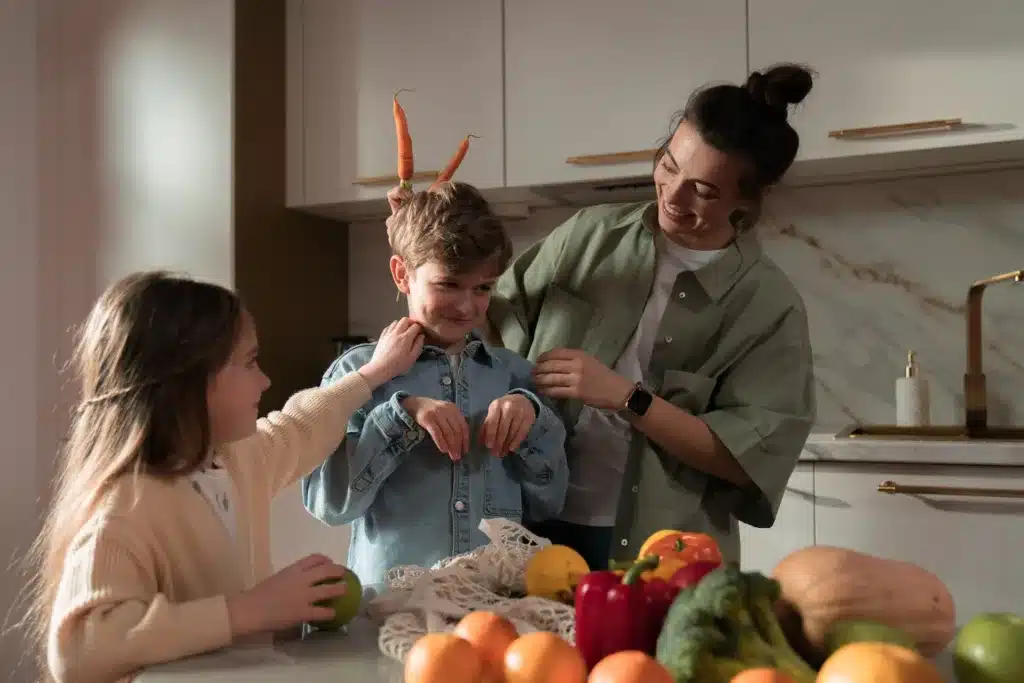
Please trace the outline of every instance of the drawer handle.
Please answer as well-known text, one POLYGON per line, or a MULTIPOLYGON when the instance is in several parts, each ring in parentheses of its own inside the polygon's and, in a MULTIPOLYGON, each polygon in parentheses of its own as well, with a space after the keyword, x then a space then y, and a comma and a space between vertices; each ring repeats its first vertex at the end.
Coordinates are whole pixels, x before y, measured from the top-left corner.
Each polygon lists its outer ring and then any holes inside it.
POLYGON ((928 494, 971 497, 1018 498, 1024 498, 1024 489, 1003 489, 956 487, 928 486, 903 485, 887 480, 877 486, 877 491, 888 494, 904 494, 908 495, 921 494, 928 494))
MULTIPOLYGON (((360 177, 353 181, 353 185, 366 186, 392 185, 397 186, 400 181, 397 175, 393 175, 360 177)), ((411 181, 434 181, 441 171, 433 170, 435 171, 420 171, 413 174, 411 181)))
POLYGON ((963 126, 963 119, 956 118, 954 119, 944 119, 867 127, 833 130, 828 133, 829 137, 835 139, 859 139, 894 136, 916 133, 950 131, 963 126))
POLYGON ((638 162, 652 162, 657 152, 657 149, 647 149, 634 151, 575 156, 566 158, 567 164, 578 166, 602 166, 638 162))

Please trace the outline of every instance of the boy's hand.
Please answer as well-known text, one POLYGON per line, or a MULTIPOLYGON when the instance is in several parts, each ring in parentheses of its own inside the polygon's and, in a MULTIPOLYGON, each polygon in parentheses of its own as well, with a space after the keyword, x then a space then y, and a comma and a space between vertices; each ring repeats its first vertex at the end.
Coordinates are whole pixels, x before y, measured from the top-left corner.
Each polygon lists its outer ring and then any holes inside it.
POLYGON ((491 402, 481 429, 481 440, 485 447, 489 449, 494 456, 501 457, 518 449, 536 420, 536 410, 531 400, 520 394, 507 394, 491 402))
POLYGON ((375 388, 392 379, 409 371, 420 355, 424 342, 424 335, 420 325, 408 318, 403 318, 388 325, 383 331, 375 347, 371 360, 359 370, 371 388, 375 388))
POLYGON ((453 461, 458 462, 469 449, 469 426, 464 416, 454 403, 422 397, 411 396, 403 399, 403 406, 418 424, 428 432, 438 449, 453 461))

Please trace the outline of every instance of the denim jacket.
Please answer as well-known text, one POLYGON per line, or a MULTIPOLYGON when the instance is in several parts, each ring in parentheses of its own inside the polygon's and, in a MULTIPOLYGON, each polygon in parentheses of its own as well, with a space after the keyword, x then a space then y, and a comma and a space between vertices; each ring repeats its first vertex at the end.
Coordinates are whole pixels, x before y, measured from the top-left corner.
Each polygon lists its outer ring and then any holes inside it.
MULTIPOLYGON (((560 417, 532 391, 531 363, 513 352, 492 346, 471 334, 456 370, 444 350, 427 345, 410 371, 375 389, 371 400, 351 417, 343 445, 302 482, 303 505, 313 516, 330 525, 352 524, 348 564, 366 586, 381 587, 388 568, 410 564, 429 567, 441 559, 473 550, 489 541, 478 528, 481 519, 500 517, 523 523, 555 517, 562 509, 568 486, 568 469, 564 450, 566 432, 560 417), (404 409, 401 402, 406 396, 420 396, 456 403, 470 427, 470 451, 458 462, 452 462, 404 409), (536 421, 517 451, 499 459, 490 454, 478 439, 490 402, 512 392, 527 396, 537 410, 536 421)), ((321 384, 328 385, 370 361, 375 344, 356 345, 332 363, 321 384)))

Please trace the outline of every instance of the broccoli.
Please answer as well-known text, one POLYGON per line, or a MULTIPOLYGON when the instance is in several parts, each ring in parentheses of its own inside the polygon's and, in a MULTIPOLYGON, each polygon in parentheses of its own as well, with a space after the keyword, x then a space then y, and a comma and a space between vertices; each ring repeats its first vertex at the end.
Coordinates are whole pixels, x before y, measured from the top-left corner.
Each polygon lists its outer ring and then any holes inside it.
POLYGON ((657 643, 656 657, 669 671, 677 683, 726 683, 743 670, 760 667, 776 668, 790 676, 795 683, 814 683, 817 673, 792 650, 772 610, 780 595, 780 587, 777 581, 756 572, 742 572, 735 565, 721 566, 707 575, 697 584, 680 592, 669 610, 657 643))

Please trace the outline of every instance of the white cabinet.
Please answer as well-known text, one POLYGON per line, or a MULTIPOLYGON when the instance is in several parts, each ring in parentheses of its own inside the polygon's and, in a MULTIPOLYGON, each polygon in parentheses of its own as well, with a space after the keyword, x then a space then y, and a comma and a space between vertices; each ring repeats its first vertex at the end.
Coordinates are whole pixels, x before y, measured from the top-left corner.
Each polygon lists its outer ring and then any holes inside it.
POLYGON ((397 182, 397 148, 391 98, 398 89, 413 89, 398 96, 409 118, 417 172, 439 171, 467 134, 477 135, 456 177, 485 189, 503 185, 502 36, 501 0, 289 0, 288 54, 289 84, 289 205, 310 205, 380 198, 397 182))
POLYGON ((701 2, 694 0, 636 0, 628 3, 611 0, 505 0, 505 70, 507 183, 510 187, 650 174, 652 167, 651 158, 626 164, 578 166, 567 163, 567 158, 612 153, 642 152, 653 148, 667 135, 672 114, 683 107, 692 90, 708 81, 742 81, 745 77, 745 0, 701 2))
MULTIPOLYGON (((998 495, 982 495, 980 491, 937 493, 886 493, 876 490, 886 480, 900 487, 1024 490, 1024 467, 857 465, 817 463, 815 467, 815 535, 817 543, 845 547, 883 557, 915 563, 941 577, 954 596, 958 626, 984 611, 1019 611, 1024 602, 1024 552, 1024 500, 998 495)), ((940 659, 940 664, 948 668, 948 655, 940 659)))
POLYGON ((768 575, 780 560, 790 553, 814 544, 814 516, 815 494, 814 467, 813 463, 802 463, 797 465, 790 479, 774 525, 767 529, 756 528, 744 524, 740 524, 741 554, 741 567, 746 571, 759 571, 768 575))
POLYGON ((749 64, 755 70, 783 60, 805 63, 820 74, 810 95, 792 120, 801 137, 800 160, 832 159, 889 152, 915 152, 1024 138, 1024 91, 1018 86, 1024 66, 1024 4, 1017 0, 983 0, 975 4, 949 0, 864 0, 860 2, 822 2, 818 0, 776 0, 749 3, 749 64), (958 118, 968 125, 957 129, 926 134, 899 132, 882 137, 831 139, 829 131, 958 118))

